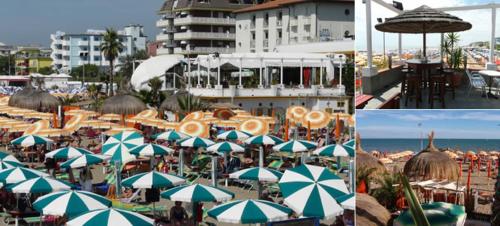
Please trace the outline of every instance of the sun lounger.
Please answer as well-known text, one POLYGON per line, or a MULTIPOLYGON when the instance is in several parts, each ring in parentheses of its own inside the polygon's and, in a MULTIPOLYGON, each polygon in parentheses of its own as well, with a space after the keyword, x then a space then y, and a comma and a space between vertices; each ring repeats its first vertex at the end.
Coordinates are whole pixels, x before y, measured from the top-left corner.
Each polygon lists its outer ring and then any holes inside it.
POLYGON ((283 160, 275 160, 271 162, 268 166, 268 168, 270 168, 278 170, 281 168, 284 163, 283 160))
POLYGON ((28 217, 21 219, 23 220, 29 225, 38 225, 43 221, 43 217, 41 216, 35 216, 33 217, 28 217))

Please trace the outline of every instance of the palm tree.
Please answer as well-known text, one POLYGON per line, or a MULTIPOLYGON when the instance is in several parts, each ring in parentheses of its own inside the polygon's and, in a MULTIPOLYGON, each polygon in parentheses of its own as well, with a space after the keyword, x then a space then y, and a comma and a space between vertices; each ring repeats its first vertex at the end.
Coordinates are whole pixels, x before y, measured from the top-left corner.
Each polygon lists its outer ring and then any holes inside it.
POLYGON ((99 96, 99 92, 101 89, 102 88, 101 85, 92 84, 87 87, 87 92, 88 92, 90 97, 94 102, 93 104, 94 110, 97 110, 98 104, 99 106, 98 102, 99 96))
POLYGON ((149 80, 148 85, 150 88, 151 96, 152 100, 151 101, 154 106, 159 107, 160 103, 161 103, 160 96, 160 89, 161 89, 163 85, 163 81, 158 77, 152 78, 154 79, 149 80))
POLYGON ((103 41, 100 46, 101 51, 106 58, 109 62, 110 66, 110 79, 109 79, 111 87, 109 94, 110 95, 112 96, 114 92, 113 93, 113 88, 114 66, 114 62, 121 52, 123 51, 124 47, 120 40, 119 41, 119 36, 117 32, 112 28, 107 28, 103 38, 103 41))
POLYGON ((398 174, 392 174, 386 173, 380 178, 375 179, 380 186, 372 191, 372 196, 376 198, 381 204, 385 206, 388 210, 393 211, 397 209, 396 203, 398 199, 398 195, 402 192, 401 187, 396 185, 400 184, 400 179, 398 174))
POLYGON ((177 99, 181 113, 181 114, 185 115, 191 112, 196 111, 203 110, 205 109, 205 105, 201 100, 201 99, 195 96, 188 94, 190 95, 180 96, 177 99))
POLYGON ((358 193, 369 193, 370 191, 370 185, 372 178, 372 174, 378 169, 374 168, 363 167, 365 166, 361 167, 357 167, 356 172, 356 188, 358 193))

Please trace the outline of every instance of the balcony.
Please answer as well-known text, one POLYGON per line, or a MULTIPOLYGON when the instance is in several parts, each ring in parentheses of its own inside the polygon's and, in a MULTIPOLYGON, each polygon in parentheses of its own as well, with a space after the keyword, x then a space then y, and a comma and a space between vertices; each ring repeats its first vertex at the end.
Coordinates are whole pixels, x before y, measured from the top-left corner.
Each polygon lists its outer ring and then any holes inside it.
POLYGON ((235 25, 237 21, 233 18, 222 18, 202 17, 197 17, 187 16, 189 17, 179 18, 175 18, 174 21, 174 25, 176 26, 189 25, 193 24, 204 25, 235 25))
POLYGON ((268 21, 264 21, 263 24, 263 28, 266 29, 267 29, 269 25, 268 21))
POLYGON ((250 27, 250 29, 255 29, 255 25, 256 27, 255 22, 251 22, 250 27))
POLYGON ((162 33, 164 34, 173 33, 177 31, 178 30, 173 27, 175 26, 167 26, 169 27, 165 27, 162 29, 162 33))
POLYGON ((174 40, 188 40, 192 39, 205 40, 235 40, 236 35, 234 34, 236 33, 227 33, 207 32, 193 32, 187 31, 189 32, 175 33, 174 36, 174 40))
POLYGON ((158 49, 157 50, 157 55, 162 55, 173 54, 173 52, 172 48, 160 48, 158 49))
POLYGON ((317 86, 313 86, 309 88, 277 88, 275 87, 259 89, 260 88, 240 88, 236 89, 236 87, 232 88, 212 89, 214 88, 190 88, 189 91, 192 94, 196 96, 207 97, 228 97, 226 98, 235 97, 305 97, 303 96, 317 97, 319 96, 324 97, 328 96, 332 97, 341 96, 345 95, 345 88, 335 87, 337 88, 320 88, 317 86))
POLYGON ((166 40, 168 41, 164 41, 162 44, 163 47, 166 48, 171 48, 176 46, 174 41, 172 40, 166 40))
POLYGON ((175 54, 209 54, 217 52, 221 54, 228 54, 233 53, 235 52, 235 48, 217 47, 194 47, 189 51, 185 49, 179 48, 175 48, 174 51, 175 54))
POLYGON ((172 34, 160 34, 156 36, 156 41, 164 41, 171 40, 173 39, 172 35, 173 36, 172 34))
POLYGON ((311 17, 309 16, 304 16, 302 20, 305 25, 310 25, 311 23, 311 17))
POLYGON ((264 48, 268 48, 269 44, 269 40, 267 39, 266 38, 263 42, 263 46, 264 48))
POLYGON ((250 48, 255 48, 255 40, 251 40, 250 43, 250 48))
POLYGON ((162 16, 162 19, 171 19, 175 18, 175 13, 171 12, 166 12, 168 13, 164 13, 162 16))
POLYGON ((278 27, 282 27, 282 22, 283 24, 282 20, 277 20, 276 25, 278 27))
POLYGON ((156 22, 156 27, 163 28, 163 27, 167 27, 172 25, 171 21, 169 20, 167 20, 161 19, 156 22))
POLYGON ((88 46, 89 45, 89 41, 87 40, 80 40, 76 43, 80 46, 88 46))
POLYGON ((298 26, 298 19, 291 19, 289 23, 291 24, 289 25, 293 27, 294 26, 298 26))

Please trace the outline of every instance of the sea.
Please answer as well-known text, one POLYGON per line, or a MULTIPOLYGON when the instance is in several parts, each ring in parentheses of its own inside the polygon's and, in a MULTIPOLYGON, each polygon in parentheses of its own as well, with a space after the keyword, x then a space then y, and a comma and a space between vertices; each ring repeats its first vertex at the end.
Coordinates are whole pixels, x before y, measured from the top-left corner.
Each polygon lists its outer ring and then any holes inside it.
MULTIPOLYGON (((361 142, 361 146, 363 150, 367 152, 375 150, 382 152, 398 152, 408 150, 415 152, 419 152, 421 149, 421 139, 367 139, 363 138, 361 142)), ((452 148, 450 149, 465 151, 472 150, 477 152, 478 150, 491 151, 500 151, 500 139, 434 139, 434 146, 441 149, 446 148, 452 148)), ((423 145, 424 149, 428 144, 427 137, 423 139, 423 145)))

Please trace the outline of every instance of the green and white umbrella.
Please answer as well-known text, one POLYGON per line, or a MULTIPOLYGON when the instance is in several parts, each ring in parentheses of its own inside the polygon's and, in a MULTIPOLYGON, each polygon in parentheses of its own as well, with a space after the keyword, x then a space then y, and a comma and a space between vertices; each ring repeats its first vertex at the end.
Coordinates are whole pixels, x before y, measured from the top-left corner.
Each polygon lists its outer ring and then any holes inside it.
POLYGON ((161 145, 155 144, 144 144, 131 148, 130 153, 137 156, 147 156, 152 157, 150 156, 167 155, 172 153, 175 151, 172 149, 161 145))
POLYGON ((73 189, 73 185, 66 182, 51 178, 47 177, 39 177, 23 181, 13 184, 6 186, 6 190, 13 193, 48 193, 56 191, 69 190, 73 189))
POLYGON ((298 152, 305 152, 309 150, 313 149, 317 147, 317 143, 309 141, 301 140, 291 140, 274 146, 272 150, 283 152, 295 153, 298 152))
POLYGON ((207 148, 207 151, 210 152, 220 154, 232 152, 244 152, 245 150, 245 148, 237 144, 231 142, 225 141, 223 142, 217 143, 212 145, 207 148))
POLYGON ((279 182, 279 186, 284 198, 284 204, 290 207, 299 215, 307 217, 315 217, 323 219, 329 219, 337 216, 343 213, 342 207, 337 203, 336 198, 348 194, 349 192, 345 183, 342 179, 331 172, 327 168, 305 164, 298 167, 286 170, 279 182))
POLYGON ((283 175, 284 174, 279 171, 267 168, 255 167, 251 168, 244 169, 230 174, 229 173, 229 178, 236 179, 248 180, 252 180, 264 182, 278 182, 283 175))
POLYGON ((13 162, 17 162, 20 163, 20 162, 17 158, 10 154, 4 152, 0 152, 0 160, 13 162))
POLYGON ((111 157, 110 162, 119 162, 123 164, 127 163, 136 159, 136 157, 128 152, 131 150, 131 149, 144 143, 144 139, 140 133, 127 131, 112 135, 103 145, 102 150, 102 154, 106 155, 111 157))
POLYGON ((23 167, 25 166, 21 163, 17 161, 1 160, 0 161, 0 170, 9 169, 17 167, 23 167))
POLYGON ((185 179, 181 177, 175 175, 157 172, 158 171, 151 171, 153 172, 142 173, 135 175, 123 180, 122 185, 126 187, 136 188, 167 188, 176 186, 185 183, 185 179))
POLYGON ((267 201, 261 200, 239 200, 222 204, 214 207, 208 211, 208 216, 213 218, 220 222, 238 224, 251 224, 264 223, 284 220, 288 219, 292 212, 291 209, 275 203, 267 201))
POLYGON ((205 148, 214 144, 214 142, 210 140, 205 138, 195 137, 189 137, 191 138, 186 138, 177 142, 179 146, 184 147, 191 147, 198 148, 202 147, 205 148))
POLYGON ((15 145, 19 145, 24 147, 28 147, 39 144, 46 144, 53 143, 53 141, 52 140, 45 137, 34 135, 25 135, 11 141, 11 144, 15 145))
POLYGON ((93 154, 93 153, 87 150, 82 148, 68 147, 63 147, 65 148, 60 148, 56 150, 50 152, 45 155, 46 158, 61 159, 69 159, 82 156, 82 155, 89 154, 93 154))
POLYGON ((67 226, 93 226, 97 225, 102 226, 154 226, 154 220, 152 219, 137 213, 120 209, 109 208, 107 209, 99 210, 95 210, 81 215, 71 220, 66 223, 67 226))
POLYGON ((350 140, 346 142, 343 143, 343 145, 353 148, 355 148, 355 139, 351 139, 353 140, 350 140))
POLYGON ((341 196, 336 199, 339 204, 345 209, 351 210, 355 210, 355 194, 353 193, 352 193, 345 195, 341 196))
POLYGON ((260 135, 256 136, 253 136, 245 140, 246 145, 247 144, 260 145, 275 145, 280 144, 284 142, 283 140, 277 137, 270 135, 260 135))
POLYGON ((354 157, 355 152, 354 147, 351 147, 347 145, 337 144, 331 144, 333 145, 328 145, 317 149, 312 153, 314 154, 322 156, 326 156, 333 157, 333 156, 340 157, 354 157))
POLYGON ((189 202, 222 202, 230 200, 234 197, 234 193, 218 188, 210 186, 199 184, 192 185, 186 185, 172 188, 166 191, 161 193, 161 197, 167 199, 174 201, 189 202))
POLYGON ((152 137, 157 140, 162 140, 175 141, 183 139, 190 137, 189 136, 183 133, 170 130, 172 131, 168 131, 157 134, 152 137))
MULTIPOLYGON (((432 202, 434 203, 422 204, 422 209, 431 226, 432 225, 442 226, 447 225, 462 225, 465 220, 466 216, 465 207, 448 203, 440 202, 432 202)), ((415 225, 411 212, 408 210, 404 212, 399 216, 395 220, 395 225, 408 226, 415 225)))
POLYGON ((49 175, 45 173, 35 170, 27 168, 21 167, 17 167, 13 168, 7 169, 0 171, 0 182, 6 184, 11 184, 23 181, 34 178, 43 177, 48 177, 49 175))
POLYGON ((247 133, 242 131, 234 130, 230 130, 217 135, 217 139, 228 140, 243 140, 248 138, 252 136, 250 133, 247 133))
POLYGON ((62 216, 66 215, 71 218, 87 212, 95 210, 106 209, 112 206, 112 202, 106 198, 102 196, 95 194, 91 192, 83 191, 61 191, 52 193, 39 197, 33 204, 33 208, 37 211, 44 215, 62 216))
POLYGON ((72 169, 90 166, 91 165, 98 164, 102 163, 106 161, 111 157, 102 155, 94 154, 86 154, 84 155, 70 159, 62 163, 61 163, 60 167, 63 168, 72 168, 72 169))

